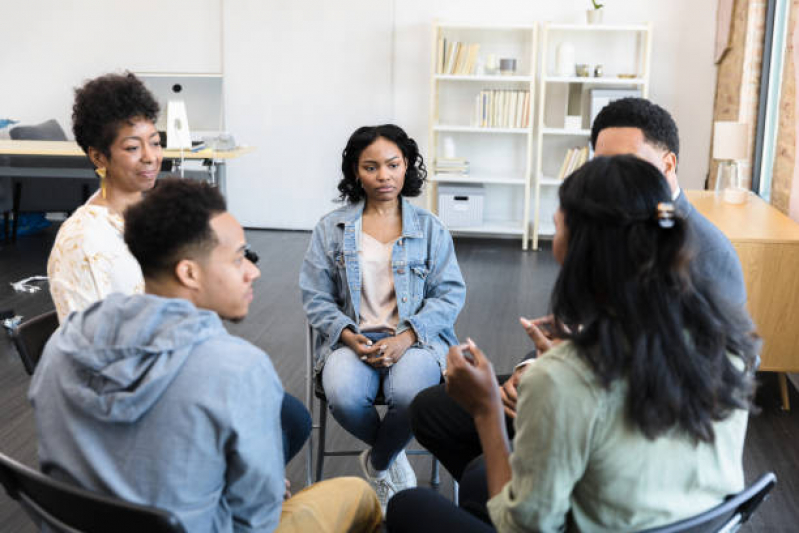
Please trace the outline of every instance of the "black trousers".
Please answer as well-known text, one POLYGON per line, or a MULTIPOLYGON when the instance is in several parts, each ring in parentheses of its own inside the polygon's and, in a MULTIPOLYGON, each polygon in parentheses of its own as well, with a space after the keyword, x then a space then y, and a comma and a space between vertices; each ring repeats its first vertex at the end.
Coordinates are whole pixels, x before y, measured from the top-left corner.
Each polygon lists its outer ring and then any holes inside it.
MULTIPOLYGON (((410 417, 412 430, 419 443, 433 454, 444 466, 456 480, 461 481, 466 466, 482 454, 479 437, 472 417, 447 395, 445 385, 439 385, 424 390, 417 395, 410 406, 410 417)), ((509 438, 513 438, 514 428, 512 419, 506 417, 509 438)), ((510 376, 498 376, 499 383, 504 383, 510 376)))
POLYGON ((397 493, 388 503, 386 518, 386 525, 389 533, 439 533, 443 532, 472 533, 492 533, 497 530, 491 525, 477 518, 466 511, 456 506, 450 501, 436 492, 426 488, 414 488, 397 493))

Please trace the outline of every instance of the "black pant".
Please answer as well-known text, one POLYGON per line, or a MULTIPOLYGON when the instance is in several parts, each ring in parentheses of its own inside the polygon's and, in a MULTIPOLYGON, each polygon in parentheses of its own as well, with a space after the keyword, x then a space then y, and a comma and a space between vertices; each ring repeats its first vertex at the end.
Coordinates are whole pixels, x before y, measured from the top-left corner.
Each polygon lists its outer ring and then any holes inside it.
POLYGON ((386 525, 389 533, 436 533, 447 532, 470 533, 492 533, 497 530, 492 526, 457 507, 450 501, 434 491, 424 488, 414 488, 397 493, 388 503, 386 518, 386 525))
MULTIPOLYGON (((418 442, 440 460, 444 466, 456 480, 460 481, 467 465, 482 453, 479 437, 472 417, 447 395, 444 384, 425 389, 417 395, 410 406, 410 418, 412 430, 418 442)), ((509 438, 513 438, 514 430, 512 419, 506 417, 509 438)), ((498 376, 499 383, 504 383, 510 376, 498 376)))
POLYGON ((303 404, 298 399, 285 392, 282 403, 281 410, 281 420, 283 447, 285 464, 287 464, 300 450, 309 437, 312 424, 310 414, 303 404))

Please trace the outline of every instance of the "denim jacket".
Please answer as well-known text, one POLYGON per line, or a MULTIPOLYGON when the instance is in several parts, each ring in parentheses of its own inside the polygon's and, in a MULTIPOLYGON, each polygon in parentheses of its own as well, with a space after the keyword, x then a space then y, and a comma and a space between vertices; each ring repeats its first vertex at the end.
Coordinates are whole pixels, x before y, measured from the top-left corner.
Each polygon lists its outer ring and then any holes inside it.
MULTIPOLYGON (((397 334, 411 328, 417 336, 417 345, 433 351, 441 369, 445 368, 448 347, 458 343, 454 331, 454 323, 464 303, 466 289, 457 261, 451 236, 437 217, 402 198, 402 235, 394 243, 391 262, 399 319, 397 334)), ((348 326, 358 333, 362 280, 359 259, 360 240, 364 205, 362 201, 344 206, 324 216, 315 227, 300 273, 299 281, 304 307, 309 323, 316 332, 316 371, 320 371, 329 353, 340 347, 341 331, 348 326)))

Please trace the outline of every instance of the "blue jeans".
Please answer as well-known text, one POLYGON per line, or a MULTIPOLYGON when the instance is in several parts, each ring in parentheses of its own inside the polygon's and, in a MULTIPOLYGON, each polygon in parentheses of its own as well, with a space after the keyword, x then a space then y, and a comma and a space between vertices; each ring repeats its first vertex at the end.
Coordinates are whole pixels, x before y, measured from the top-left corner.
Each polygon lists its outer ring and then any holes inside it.
MULTIPOLYGON (((434 354, 430 351, 420 348, 410 347, 396 364, 388 368, 376 369, 361 361, 351 349, 343 346, 330 354, 322 370, 322 382, 332 415, 340 425, 350 433, 371 446, 370 458, 372 466, 377 470, 386 470, 398 453, 404 449, 412 437, 408 408, 417 393, 440 382, 441 372, 434 354), (381 388, 388 407, 387 415, 381 420, 373 403, 381 388)), ((374 342, 380 338, 371 337, 374 342)))
POLYGON ((284 460, 286 465, 300 450, 309 437, 312 426, 310 414, 302 402, 292 395, 285 393, 282 403, 281 414, 282 438, 283 442, 284 460))

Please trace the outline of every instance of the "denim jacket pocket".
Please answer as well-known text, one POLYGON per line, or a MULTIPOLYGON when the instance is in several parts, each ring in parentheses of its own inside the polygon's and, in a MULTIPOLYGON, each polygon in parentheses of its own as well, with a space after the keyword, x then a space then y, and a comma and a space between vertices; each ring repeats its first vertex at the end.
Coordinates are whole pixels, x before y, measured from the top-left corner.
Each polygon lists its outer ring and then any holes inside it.
POLYGON ((341 301, 345 301, 345 295, 348 294, 348 290, 346 278, 346 266, 344 252, 340 250, 332 250, 327 252, 334 265, 334 272, 332 272, 334 277, 337 290, 337 301, 340 297, 341 301))
POLYGON ((430 269, 425 262, 419 262, 409 264, 409 269, 412 274, 410 283, 411 295, 415 301, 420 301, 424 299, 425 295, 425 288, 426 280, 430 271, 430 269))

